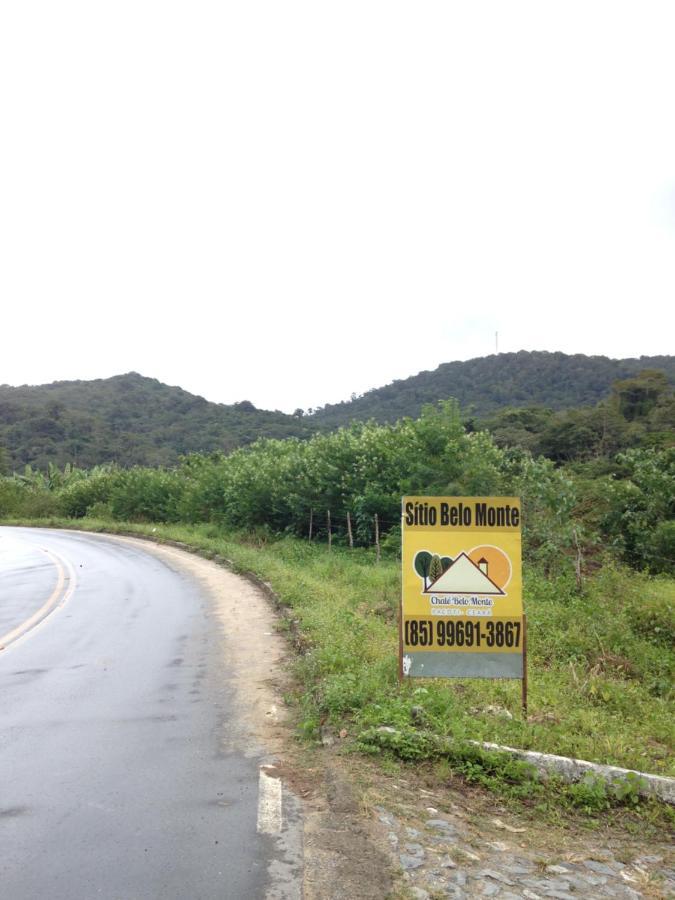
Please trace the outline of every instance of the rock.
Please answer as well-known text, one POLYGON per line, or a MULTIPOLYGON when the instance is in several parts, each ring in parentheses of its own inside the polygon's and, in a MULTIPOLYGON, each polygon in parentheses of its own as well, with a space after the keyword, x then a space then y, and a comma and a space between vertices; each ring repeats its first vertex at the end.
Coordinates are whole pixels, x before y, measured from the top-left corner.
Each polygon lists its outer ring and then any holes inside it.
POLYGON ((528 875, 533 871, 534 867, 532 866, 527 867, 527 866, 519 864, 509 864, 504 866, 505 870, 511 875, 517 876, 528 875))
POLYGON ((498 885, 493 882, 485 882, 482 887, 482 896, 492 896, 498 893, 500 889, 498 885))
POLYGON ((489 869, 483 869, 479 874, 480 877, 486 878, 490 878, 499 882, 504 883, 512 886, 514 882, 506 876, 499 872, 489 869))
POLYGON ((597 874, 615 877, 616 872, 606 864, 593 860, 584 860, 584 866, 597 874))
POLYGON ((546 872, 560 875, 569 874, 570 870, 562 866, 558 865, 546 865, 546 872))
POLYGON ((443 856, 439 863, 442 868, 447 868, 456 869, 456 863, 448 856, 443 856))
POLYGON ((548 882, 544 881, 542 886, 545 895, 547 890, 551 890, 563 893, 568 893, 573 889, 569 881, 558 878, 555 879, 550 879, 548 882))
POLYGON ((450 831, 454 831, 455 827, 451 823, 444 819, 438 818, 433 818, 435 819, 430 819, 425 823, 427 828, 432 828, 450 831))
POLYGON ((380 733, 393 734, 398 734, 397 729, 390 726, 380 726, 375 730, 380 733))
POLYGON ((573 890, 582 896, 588 894, 589 885, 599 883, 600 885, 607 882, 607 878, 599 879, 601 878, 593 879, 587 876, 579 876, 577 877, 569 875, 564 879, 571 885, 570 890, 573 890))
POLYGON ((413 855, 417 855, 424 856, 424 848, 418 843, 406 843, 404 846, 407 852, 413 855))
POLYGON ((523 833, 527 830, 523 827, 515 827, 503 822, 499 819, 493 819, 492 821, 495 826, 499 828, 507 831, 511 833, 523 833))
POLYGON ((417 829, 409 827, 406 827, 406 832, 409 838, 413 839, 419 837, 420 833, 417 829))
POLYGON ((496 705, 490 705, 484 709, 484 712, 493 715, 508 719, 513 719, 511 712, 504 708, 496 705))
POLYGON ((413 856, 403 853, 399 856, 401 867, 406 871, 419 868, 424 864, 424 858, 417 856, 413 856))
POLYGON ((580 879, 590 885, 599 887, 605 885, 608 880, 606 876, 598 876, 584 875, 579 877, 580 879))
POLYGON ((624 880, 630 883, 638 883, 638 878, 636 873, 632 873, 628 870, 621 870, 619 874, 624 880))
POLYGON ((465 892, 457 885, 448 885, 445 889, 448 896, 457 900, 463 900, 466 896, 465 892))
POLYGON ((514 855, 512 859, 513 863, 519 866, 522 866, 530 870, 534 870, 535 865, 530 858, 518 855, 514 855))
MULTIPOLYGON (((520 886, 524 885, 544 895, 547 890, 554 890, 559 886, 554 879, 549 880, 538 878, 522 878, 520 884, 520 886)), ((562 890, 567 890, 567 886, 564 882, 562 890)))
POLYGON ((522 894, 524 898, 527 898, 527 900, 541 900, 540 895, 526 888, 523 890, 522 894))
POLYGON ((500 853, 502 853, 510 849, 508 845, 498 841, 488 841, 485 845, 500 853))

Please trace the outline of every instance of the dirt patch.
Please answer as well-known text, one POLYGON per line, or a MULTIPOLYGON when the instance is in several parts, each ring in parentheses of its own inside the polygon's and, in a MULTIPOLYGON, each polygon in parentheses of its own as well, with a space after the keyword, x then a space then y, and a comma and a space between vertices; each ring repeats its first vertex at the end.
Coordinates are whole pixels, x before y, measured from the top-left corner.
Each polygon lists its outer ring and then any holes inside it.
POLYGON ((317 768, 320 786, 310 803, 306 807, 305 830, 305 852, 306 868, 303 897, 307 900, 356 900, 378 900, 390 896, 393 883, 392 862, 382 838, 368 818, 364 816, 356 793, 339 760, 332 759, 317 768))

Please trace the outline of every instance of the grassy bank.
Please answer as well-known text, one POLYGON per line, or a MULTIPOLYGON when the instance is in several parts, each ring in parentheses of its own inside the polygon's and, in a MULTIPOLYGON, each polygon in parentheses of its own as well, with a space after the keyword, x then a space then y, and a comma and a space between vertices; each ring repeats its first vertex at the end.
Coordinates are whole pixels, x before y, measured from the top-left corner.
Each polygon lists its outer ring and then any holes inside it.
POLYGON ((570 578, 546 579, 534 572, 525 575, 525 599, 528 621, 530 690, 528 721, 520 713, 520 682, 467 680, 417 682, 397 688, 397 617, 401 565, 393 558, 376 563, 371 551, 335 549, 290 538, 276 539, 229 534, 214 525, 170 526, 50 519, 30 524, 144 534, 182 542, 203 552, 225 556, 238 571, 251 571, 270 583, 288 612, 283 624, 291 630, 301 651, 295 666, 304 690, 299 698, 301 729, 310 737, 323 726, 346 730, 370 753, 385 749, 409 759, 434 758, 445 738, 485 740, 669 775, 675 774, 673 750, 673 614, 675 581, 666 578, 650 579, 625 569, 605 568, 588 581, 581 596, 570 578), (383 725, 398 729, 394 738, 376 730, 383 725))

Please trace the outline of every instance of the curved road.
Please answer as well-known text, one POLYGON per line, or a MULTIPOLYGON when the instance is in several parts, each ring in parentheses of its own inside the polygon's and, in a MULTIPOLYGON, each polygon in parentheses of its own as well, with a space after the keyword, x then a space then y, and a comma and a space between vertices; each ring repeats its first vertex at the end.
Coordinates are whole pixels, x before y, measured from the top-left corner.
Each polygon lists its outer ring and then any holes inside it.
MULTIPOLYGON (((290 878, 277 838, 260 832, 260 759, 233 750, 224 741, 234 714, 222 643, 208 596, 192 578, 132 544, 100 536, 32 529, 0 528, 0 751, 0 896, 14 900, 102 898, 287 898, 299 896, 297 871, 290 878)), ((274 795, 261 804, 274 823, 274 795)))

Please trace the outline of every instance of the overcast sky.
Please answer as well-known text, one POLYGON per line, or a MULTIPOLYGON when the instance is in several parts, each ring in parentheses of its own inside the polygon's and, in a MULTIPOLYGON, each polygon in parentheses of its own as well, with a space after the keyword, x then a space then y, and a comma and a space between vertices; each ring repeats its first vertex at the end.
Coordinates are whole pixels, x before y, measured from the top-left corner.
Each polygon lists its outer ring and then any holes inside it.
POLYGON ((264 408, 316 407, 450 361, 491 354, 499 331, 499 350, 546 349, 620 357, 672 353, 675 276, 675 7, 672 2, 551 2, 289 1, 37 2, 0 4, 0 383, 19 384, 102 377, 134 370, 224 403, 247 399, 264 408))

